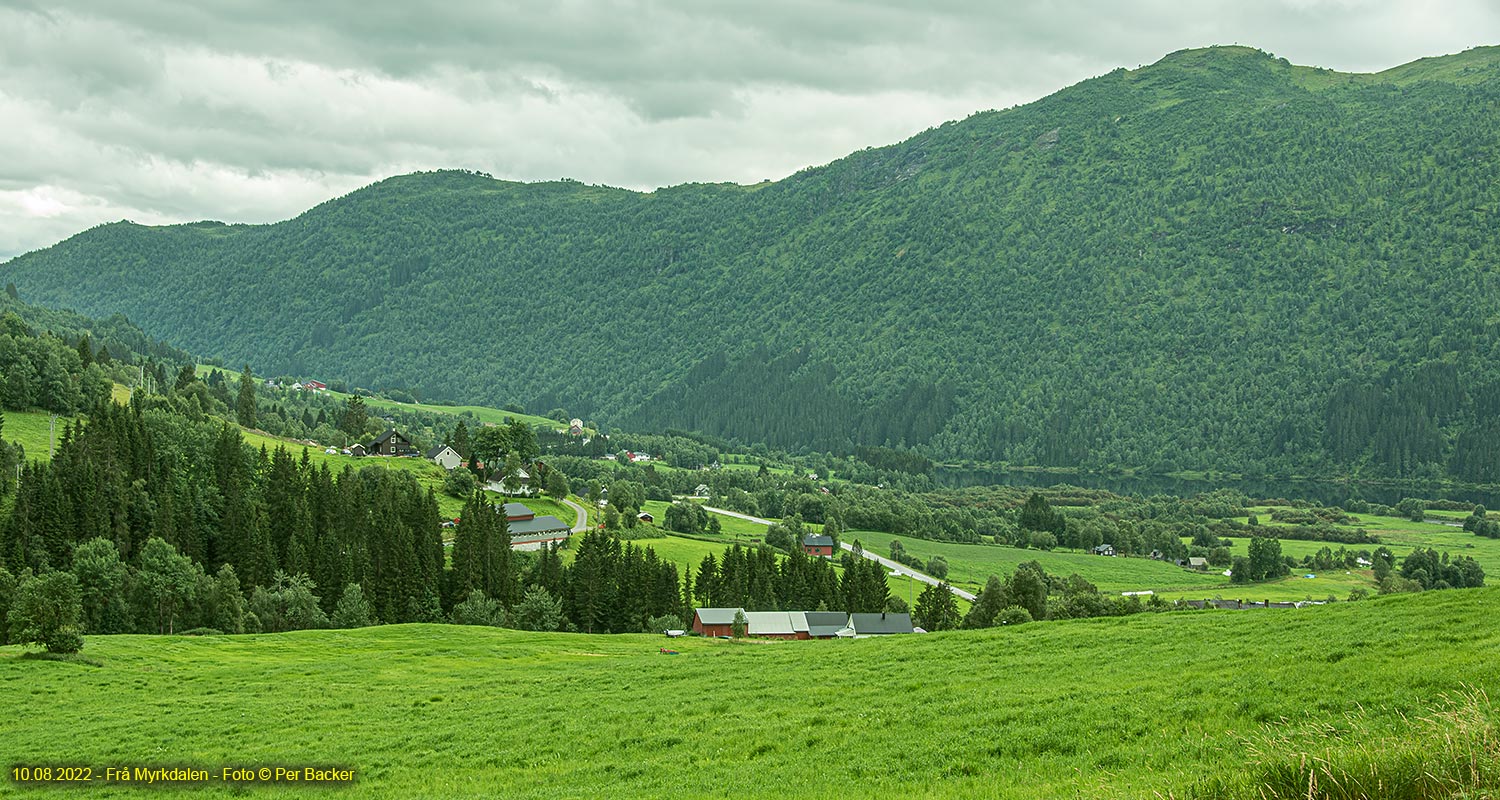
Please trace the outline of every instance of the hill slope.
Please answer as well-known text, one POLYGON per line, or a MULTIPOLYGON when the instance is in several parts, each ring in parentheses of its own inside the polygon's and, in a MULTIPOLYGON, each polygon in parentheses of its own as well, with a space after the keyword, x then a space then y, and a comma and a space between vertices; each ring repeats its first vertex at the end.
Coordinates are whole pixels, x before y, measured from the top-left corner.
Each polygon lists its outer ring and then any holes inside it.
POLYGON ((1118 70, 1014 110, 987 112, 769 184, 686 185, 644 194, 571 182, 519 185, 461 171, 393 177, 275 225, 101 226, 0 267, 28 299, 94 312, 123 311, 156 336, 266 372, 316 370, 363 385, 408 387, 430 397, 568 410, 604 422, 693 429, 777 445, 839 450, 860 442, 921 445, 937 456, 1054 465, 1442 474, 1487 481, 1500 471, 1500 334, 1496 181, 1500 176, 1500 48, 1485 48, 1360 76, 1300 67, 1244 47, 1177 52, 1139 71, 1118 70))
MULTIPOLYGON (((1496 714, 1483 699, 1437 728, 1420 723, 1466 690, 1500 692, 1490 661, 1500 639, 1492 620, 1500 589, 1432 592, 1298 611, 1182 613, 872 640, 746 644, 698 639, 672 642, 681 655, 661 655, 662 637, 548 634, 424 625, 240 637, 90 637, 84 651, 102 667, 17 659, 15 647, 0 650, 0 708, 7 721, 0 743, 15 763, 194 766, 343 765, 358 772, 348 797, 698 797, 715 795, 797 797, 1114 797, 1263 796, 1250 787, 1216 786, 1220 779, 1286 783, 1266 797, 1305 797, 1309 783, 1301 765, 1357 770, 1389 796, 1451 796, 1454 791, 1412 791, 1400 782, 1451 775, 1493 789, 1500 784, 1494 750, 1476 752, 1477 781, 1456 751, 1487 734, 1493 748, 1496 714)), ((268 797, 305 796, 305 787, 265 787, 268 797)), ((98 796, 135 796, 130 788, 94 786, 98 796)), ((194 794, 229 796, 243 791, 210 784, 194 794)))

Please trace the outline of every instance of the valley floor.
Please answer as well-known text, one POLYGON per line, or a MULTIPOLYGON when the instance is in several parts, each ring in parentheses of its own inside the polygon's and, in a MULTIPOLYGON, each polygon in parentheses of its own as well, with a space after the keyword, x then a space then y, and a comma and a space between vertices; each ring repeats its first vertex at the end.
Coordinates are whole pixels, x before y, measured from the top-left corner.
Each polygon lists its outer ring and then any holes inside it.
MULTIPOLYGON (((591 636, 425 625, 230 637, 88 637, 84 655, 97 665, 25 659, 17 647, 0 648, 0 748, 9 763, 184 766, 345 765, 357 771, 356 784, 338 790, 288 786, 257 787, 254 797, 521 797, 1179 797, 1216 795, 1215 781, 1293 773, 1304 752, 1353 761, 1401 744, 1420 722, 1466 692, 1500 693, 1492 656, 1500 650, 1500 588, 1395 596, 1288 612, 1182 612, 869 640, 759 643, 633 635, 591 636)), ((213 786, 185 790, 184 797, 243 795, 244 789, 213 786)), ((136 788, 93 786, 88 797, 141 796, 136 788)), ((1493 736, 1495 715, 1484 702, 1479 713, 1493 736)), ((43 792, 0 783, 0 795, 43 792)))

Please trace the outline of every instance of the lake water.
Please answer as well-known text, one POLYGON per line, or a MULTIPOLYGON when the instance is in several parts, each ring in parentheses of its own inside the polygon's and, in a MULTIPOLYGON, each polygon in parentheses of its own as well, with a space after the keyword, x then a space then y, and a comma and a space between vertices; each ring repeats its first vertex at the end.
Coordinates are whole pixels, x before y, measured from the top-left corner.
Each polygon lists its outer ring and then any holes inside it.
POLYGON ((1444 499, 1481 504, 1490 509, 1500 508, 1500 492, 1445 488, 1438 484, 1424 483, 1384 484, 1352 484, 1327 481, 1298 481, 1278 479, 1192 480, 1154 475, 1125 475, 1013 471, 991 468, 940 467, 934 469, 934 479, 939 485, 955 488, 988 485, 1047 487, 1064 484, 1086 488, 1102 489, 1123 495, 1157 495, 1187 496, 1223 488, 1235 489, 1254 499, 1277 498, 1316 500, 1325 505, 1338 505, 1355 494, 1366 501, 1392 505, 1409 496, 1431 500, 1444 499))

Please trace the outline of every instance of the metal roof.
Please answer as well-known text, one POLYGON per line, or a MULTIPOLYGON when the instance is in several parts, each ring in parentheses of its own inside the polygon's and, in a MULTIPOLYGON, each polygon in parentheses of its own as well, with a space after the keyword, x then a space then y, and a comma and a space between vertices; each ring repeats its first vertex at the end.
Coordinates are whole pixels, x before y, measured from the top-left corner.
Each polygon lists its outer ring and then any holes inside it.
POLYGON ((808 632, 808 625, 804 612, 767 611, 763 612, 745 612, 747 623, 747 634, 752 635, 792 635, 798 632, 808 632))
POLYGON ((571 531, 571 526, 554 516, 546 515, 531 519, 511 521, 507 525, 512 538, 541 533, 571 531))
POLYGON ((834 544, 832 537, 827 535, 818 535, 810 534, 805 536, 803 542, 804 546, 826 546, 830 547, 834 544))
POLYGON ((389 428, 372 442, 369 447, 375 447, 394 437, 399 437, 404 441, 410 442, 402 435, 393 428, 389 428))
POLYGON ((504 504, 503 510, 507 518, 522 518, 534 516, 534 512, 524 504, 516 502, 508 502, 504 504))
POLYGON ((732 625, 737 613, 744 613, 742 608, 698 608, 695 613, 699 621, 705 625, 732 625))
POLYGON ((814 611, 803 613, 808 624, 809 634, 814 637, 821 638, 837 636, 838 632, 849 627, 849 615, 844 612, 823 612, 814 611))
POLYGON ((850 616, 850 623, 858 635, 908 634, 915 632, 909 613, 901 613, 885 612, 883 613, 855 613, 850 616))

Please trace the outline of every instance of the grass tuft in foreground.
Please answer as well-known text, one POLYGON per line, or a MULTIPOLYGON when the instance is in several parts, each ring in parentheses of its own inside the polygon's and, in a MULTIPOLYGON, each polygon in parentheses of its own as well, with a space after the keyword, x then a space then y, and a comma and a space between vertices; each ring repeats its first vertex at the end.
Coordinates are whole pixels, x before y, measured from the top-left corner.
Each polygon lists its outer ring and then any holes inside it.
POLYGON ((1500 784, 1500 715, 1483 689, 1466 687, 1458 692, 1444 695, 1435 711, 1408 721, 1403 730, 1382 735, 1371 730, 1363 708, 1346 716, 1341 722, 1316 721, 1268 726, 1243 742, 1249 766, 1238 778, 1214 780, 1201 795, 1210 798, 1345 800, 1493 797, 1500 784))

